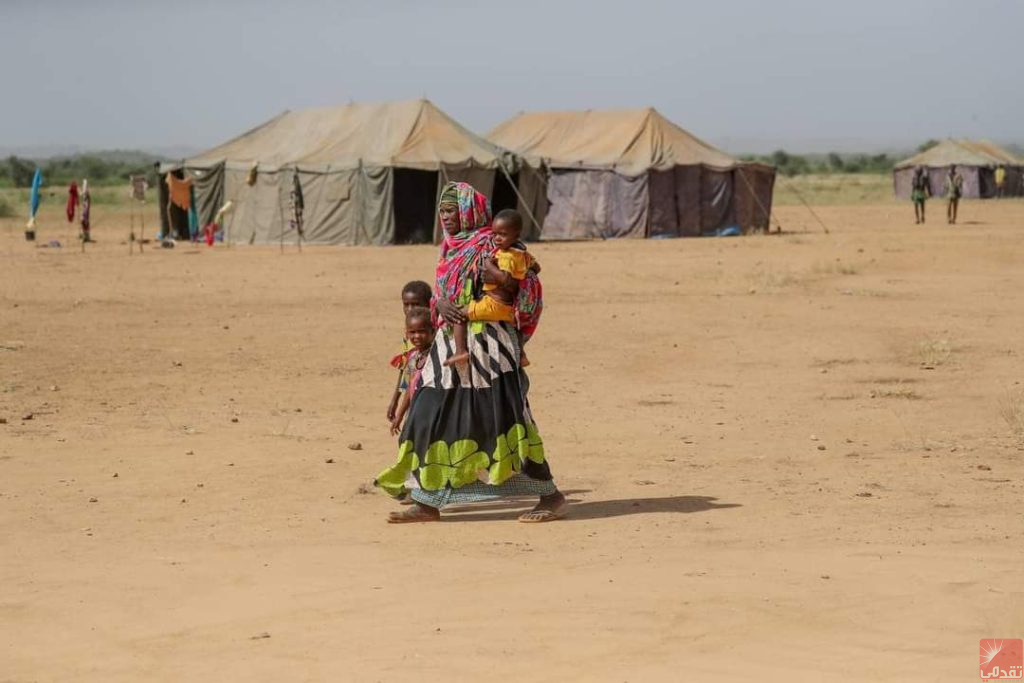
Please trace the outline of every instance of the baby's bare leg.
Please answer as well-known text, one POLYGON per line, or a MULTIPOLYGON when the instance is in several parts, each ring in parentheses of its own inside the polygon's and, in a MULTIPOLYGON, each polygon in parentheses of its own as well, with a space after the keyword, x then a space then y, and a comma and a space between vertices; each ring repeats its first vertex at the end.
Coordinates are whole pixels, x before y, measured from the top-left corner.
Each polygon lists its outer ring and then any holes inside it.
POLYGON ((455 354, 447 359, 444 364, 446 366, 460 365, 466 363, 469 358, 467 336, 468 338, 468 322, 466 323, 458 323, 453 325, 453 330, 455 345, 455 354))

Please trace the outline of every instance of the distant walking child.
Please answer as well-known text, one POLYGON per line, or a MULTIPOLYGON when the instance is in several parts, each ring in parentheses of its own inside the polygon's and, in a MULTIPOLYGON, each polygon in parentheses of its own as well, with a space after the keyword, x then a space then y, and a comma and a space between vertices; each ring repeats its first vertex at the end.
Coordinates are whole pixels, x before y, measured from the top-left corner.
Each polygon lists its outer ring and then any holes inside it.
POLYGON ((915 224, 925 224, 925 202, 927 198, 931 196, 929 177, 926 168, 919 166, 914 169, 914 174, 912 178, 911 195, 915 211, 915 224))
POLYGON ((1005 189, 1006 171, 1004 166, 1000 165, 995 170, 994 177, 996 188, 996 194, 997 198, 1003 198, 1005 189))
MULTIPOLYGON (((387 410, 388 423, 393 422, 401 396, 407 390, 405 368, 408 352, 414 348, 407 335, 403 340, 401 353, 394 357, 391 362, 392 366, 399 370, 397 383, 387 410)), ((423 281, 410 281, 401 290, 403 313, 406 317, 413 308, 430 308, 432 293, 430 285, 423 281)))
MULTIPOLYGON (((469 322, 487 321, 492 322, 516 322, 515 306, 521 282, 531 269, 539 273, 540 269, 536 261, 521 245, 519 241, 523 226, 522 216, 518 211, 507 209, 496 214, 492 227, 494 244, 497 249, 493 258, 504 277, 504 281, 494 284, 483 284, 483 296, 470 302, 464 312, 469 322)), ((455 354, 445 361, 446 366, 467 366, 469 358, 467 346, 468 323, 454 325, 455 354)), ((521 355, 520 366, 526 367, 530 363, 522 350, 524 341, 522 335, 518 335, 521 355)))
POLYGON ((958 204, 963 192, 963 177, 956 169, 956 165, 951 165, 945 180, 944 187, 947 198, 947 220, 949 224, 955 224, 957 219, 958 204))
POLYGON ((392 435, 396 435, 400 432, 403 420, 420 385, 422 371, 428 358, 435 334, 430 309, 426 307, 414 306, 406 312, 406 339, 411 346, 410 350, 406 352, 403 372, 406 389, 402 394, 391 422, 390 430, 392 435))

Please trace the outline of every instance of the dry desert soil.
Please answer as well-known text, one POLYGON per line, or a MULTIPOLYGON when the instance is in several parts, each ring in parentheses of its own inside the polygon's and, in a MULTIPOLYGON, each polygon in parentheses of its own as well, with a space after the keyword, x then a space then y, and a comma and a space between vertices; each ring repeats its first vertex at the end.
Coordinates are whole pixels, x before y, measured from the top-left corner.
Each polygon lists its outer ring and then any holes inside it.
MULTIPOLYGON (((0 681, 528 681, 977 680, 979 638, 1024 638, 1024 201, 964 202, 960 226, 946 226, 937 201, 927 226, 914 226, 909 204, 817 207, 828 235, 802 206, 780 207, 783 234, 742 238, 535 244, 532 250, 544 265, 547 310, 530 350, 531 399, 558 483, 571 499, 567 520, 545 525, 518 524, 528 500, 447 511, 441 524, 389 526, 383 520, 396 505, 368 485, 396 454, 384 415, 394 378, 388 362, 402 336, 399 289, 407 279, 430 279, 437 251, 431 246, 374 248, 179 247, 128 256, 126 213, 95 211, 97 245, 42 249, 23 241, 21 219, 0 223, 0 681)), ((56 206, 41 220, 40 243, 69 236, 56 206)))

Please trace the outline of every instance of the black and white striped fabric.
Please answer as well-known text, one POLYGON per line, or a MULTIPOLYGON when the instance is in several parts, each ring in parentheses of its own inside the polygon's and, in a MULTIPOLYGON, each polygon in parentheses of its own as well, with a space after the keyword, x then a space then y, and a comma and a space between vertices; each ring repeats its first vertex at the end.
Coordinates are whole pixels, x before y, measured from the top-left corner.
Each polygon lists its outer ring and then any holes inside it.
MULTIPOLYGON (((418 490, 435 491, 466 488, 466 501, 478 495, 519 495, 525 491, 539 496, 553 491, 552 475, 543 449, 543 443, 532 414, 527 396, 529 389, 527 374, 519 367, 520 349, 515 327, 510 323, 486 322, 474 334, 471 326, 467 346, 471 360, 462 368, 444 366, 444 362, 454 354, 455 344, 451 335, 439 331, 431 347, 399 438, 399 454, 394 465, 380 473, 374 483, 394 495, 418 490), (527 478, 508 484, 518 473, 527 478)), ((448 494, 439 494, 430 500, 438 507, 457 499, 448 494)))
POLYGON ((422 371, 422 387, 449 389, 459 386, 463 388, 481 389, 490 388, 495 380, 504 373, 519 372, 520 347, 515 329, 508 323, 485 323, 482 331, 474 334, 471 326, 467 341, 467 349, 471 355, 468 367, 463 371, 456 367, 445 367, 444 362, 455 353, 455 342, 453 337, 440 330, 431 348, 429 357, 422 371))

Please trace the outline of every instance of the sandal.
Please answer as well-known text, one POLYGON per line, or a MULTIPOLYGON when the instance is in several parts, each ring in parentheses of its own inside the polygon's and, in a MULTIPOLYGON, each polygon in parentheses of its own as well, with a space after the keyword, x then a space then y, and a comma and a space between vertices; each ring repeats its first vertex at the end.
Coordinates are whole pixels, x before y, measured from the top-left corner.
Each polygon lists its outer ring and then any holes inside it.
POLYGON ((533 510, 524 513, 518 517, 518 521, 522 523, 542 523, 554 521, 564 517, 564 512, 560 511, 544 510, 533 510))
POLYGON ((534 509, 524 513, 518 517, 518 521, 522 523, 542 523, 554 521, 565 516, 566 499, 559 491, 551 496, 542 497, 541 500, 534 509))
POLYGON ((417 503, 399 512, 391 512, 388 517, 387 522, 392 524, 431 522, 440 521, 440 511, 434 508, 417 503))

